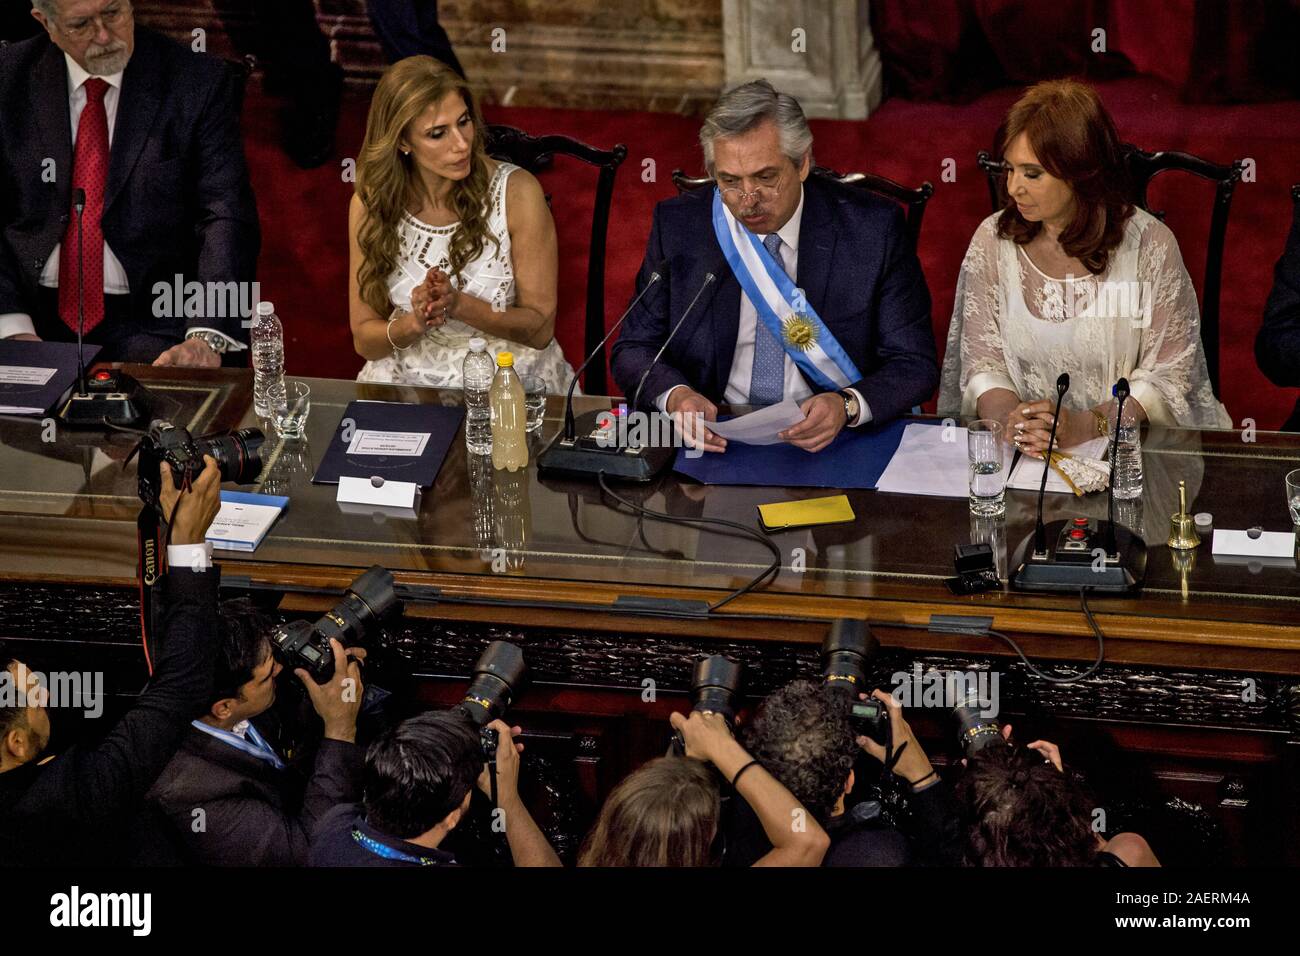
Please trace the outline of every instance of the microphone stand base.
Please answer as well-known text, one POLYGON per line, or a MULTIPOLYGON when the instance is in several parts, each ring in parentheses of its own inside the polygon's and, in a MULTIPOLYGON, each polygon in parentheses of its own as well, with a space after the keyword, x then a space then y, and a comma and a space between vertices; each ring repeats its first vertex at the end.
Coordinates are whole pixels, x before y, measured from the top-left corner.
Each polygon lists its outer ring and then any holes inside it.
POLYGON ((150 393, 132 377, 118 370, 100 370, 88 378, 86 394, 79 394, 76 386, 58 416, 64 424, 74 428, 104 428, 110 426, 129 428, 142 428, 148 425, 152 404, 150 393))
POLYGON ((670 445, 621 445, 616 442, 617 430, 613 425, 607 426, 609 443, 605 445, 598 444, 592 436, 599 429, 599 415, 611 416, 605 421, 616 421, 611 412, 595 412, 577 416, 576 440, 566 440, 562 430, 537 457, 538 473, 545 476, 585 478, 595 480, 602 471, 609 479, 643 483, 651 481, 669 467, 676 457, 677 448, 670 445))
POLYGON ((1103 520, 1089 520, 1086 526, 1078 524, 1080 519, 1065 519, 1046 524, 1047 554, 1035 553, 1035 534, 1031 532, 1021 543, 1015 552, 1008 586, 1017 591, 1075 593, 1084 588, 1099 594, 1136 595, 1144 583, 1148 548, 1142 538, 1117 522, 1114 526, 1115 549, 1109 549, 1110 522, 1103 520), (1076 531, 1083 531, 1082 538, 1071 534, 1076 531))

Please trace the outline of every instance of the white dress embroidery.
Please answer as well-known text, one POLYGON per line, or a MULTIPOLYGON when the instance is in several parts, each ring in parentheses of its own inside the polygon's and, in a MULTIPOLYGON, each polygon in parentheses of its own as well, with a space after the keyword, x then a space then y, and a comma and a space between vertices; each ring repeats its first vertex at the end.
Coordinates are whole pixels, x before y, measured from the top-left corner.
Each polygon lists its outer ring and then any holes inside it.
MULTIPOLYGON (((574 373, 555 339, 544 349, 535 349, 494 336, 454 319, 437 328, 431 329, 407 349, 378 360, 368 361, 357 376, 358 381, 455 388, 463 387, 462 365, 471 337, 484 337, 490 356, 506 350, 514 354, 514 367, 522 377, 537 376, 545 382, 548 393, 564 393, 574 373)), ((506 209, 506 183, 511 172, 520 167, 500 162, 490 184, 488 228, 499 243, 499 248, 489 240, 480 256, 464 268, 462 276, 451 279, 457 289, 502 309, 515 304, 516 290, 506 209)), ((412 291, 423 281, 429 269, 439 268, 450 273, 449 246, 458 223, 434 228, 405 213, 401 222, 398 265, 388 279, 390 302, 409 311, 412 291)))
POLYGON ((997 238, 997 213, 983 221, 972 239, 960 271, 941 378, 939 414, 973 416, 979 395, 992 388, 1007 388, 1026 401, 1055 397, 1055 381, 1062 371, 1070 372, 1071 384, 1063 405, 1081 411, 1109 401, 1113 383, 1123 375, 1153 424, 1184 427, 1231 428, 1231 420, 1211 389, 1200 332, 1199 306, 1172 232, 1146 211, 1135 209, 1103 275, 1058 279, 1043 275, 1014 241, 997 238))

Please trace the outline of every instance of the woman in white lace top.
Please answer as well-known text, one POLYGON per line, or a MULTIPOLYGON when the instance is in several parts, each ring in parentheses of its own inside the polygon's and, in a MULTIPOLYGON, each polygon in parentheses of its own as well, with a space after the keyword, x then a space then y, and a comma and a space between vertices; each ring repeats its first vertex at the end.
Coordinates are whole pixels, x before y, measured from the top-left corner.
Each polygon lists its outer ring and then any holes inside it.
POLYGON ((387 70, 374 93, 357 171, 357 189, 350 208, 350 324, 357 353, 367 360, 357 380, 443 387, 462 386, 462 365, 471 337, 486 338, 489 355, 510 350, 520 376, 537 376, 551 393, 566 390, 573 372, 554 337, 557 276, 557 245, 554 225, 540 185, 530 172, 486 156, 482 123, 465 82, 453 70, 429 56, 402 59, 387 70))
POLYGON ((1107 432, 1106 417, 1114 418, 1112 386, 1120 376, 1128 378, 1132 390, 1123 415, 1161 425, 1210 428, 1232 427, 1226 411, 1214 396, 1207 374, 1196 294, 1171 231, 1151 215, 1127 202, 1119 138, 1095 91, 1076 81, 1050 81, 1033 86, 1012 108, 999 135, 1007 178, 1008 207, 982 222, 970 244, 960 272, 941 380, 939 413, 1001 420, 1022 451, 1039 458, 1046 449, 1060 372, 1071 374, 1056 435, 1059 447, 1070 447, 1107 432))

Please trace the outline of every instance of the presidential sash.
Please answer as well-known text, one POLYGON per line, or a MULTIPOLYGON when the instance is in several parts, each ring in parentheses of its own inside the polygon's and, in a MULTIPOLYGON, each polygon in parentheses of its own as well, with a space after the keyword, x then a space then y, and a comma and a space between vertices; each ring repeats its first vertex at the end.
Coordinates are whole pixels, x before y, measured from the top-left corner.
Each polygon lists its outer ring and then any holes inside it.
POLYGON ((754 305, 759 318, 809 379, 823 390, 844 389, 862 377, 854 363, 782 267, 765 248, 759 238, 736 220, 715 188, 713 200, 713 223, 716 236, 727 262, 745 294, 754 305))

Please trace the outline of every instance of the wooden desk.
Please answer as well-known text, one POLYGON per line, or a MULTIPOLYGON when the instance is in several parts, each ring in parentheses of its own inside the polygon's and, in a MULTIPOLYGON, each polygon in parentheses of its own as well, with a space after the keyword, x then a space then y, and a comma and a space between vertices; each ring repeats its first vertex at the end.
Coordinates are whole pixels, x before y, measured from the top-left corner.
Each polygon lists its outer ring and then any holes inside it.
MULTIPOLYGON (((1290 529, 1282 476, 1300 465, 1300 438, 1274 433, 1152 431, 1144 441, 1145 495, 1116 516, 1145 536, 1151 546, 1146 589, 1140 598, 1090 601, 1106 642, 1102 669, 1082 681, 1055 685, 1032 675, 1005 643, 993 637, 933 633, 925 629, 932 615, 985 615, 1039 664, 1076 672, 1096 657, 1096 641, 1075 597, 998 592, 957 598, 946 590, 954 544, 978 539, 992 542, 1004 577, 1008 552, 1032 529, 1035 495, 1010 490, 1005 520, 974 520, 965 501, 850 491, 855 524, 774 535, 786 559, 776 580, 707 617, 632 615, 617 606, 628 598, 711 603, 740 587, 767 565, 768 553, 749 539, 649 520, 611 506, 590 483, 492 472, 456 442, 414 519, 343 513, 331 487, 310 484, 313 469, 352 398, 457 404, 460 393, 311 379, 313 405, 305 444, 267 443, 261 489, 289 494, 293 503, 255 555, 221 555, 224 586, 256 593, 293 616, 317 615, 371 563, 388 566, 416 599, 387 639, 420 678, 420 693, 429 703, 452 702, 485 642, 500 636, 523 644, 533 681, 516 708, 564 758, 552 760, 575 804, 554 814, 575 840, 596 802, 624 772, 662 748, 666 713, 682 705, 694 658, 724 652, 746 665, 746 691, 754 700, 795 677, 819 674, 818 646, 834 617, 866 617, 883 646, 872 671, 883 687, 915 665, 1001 670, 1002 711, 1022 731, 1058 740, 1093 777, 1154 774, 1148 802, 1175 798, 1206 833, 1204 845, 1234 861, 1300 861, 1300 760, 1300 573, 1293 562, 1249 565, 1213 558, 1207 543, 1180 569, 1164 545, 1180 479, 1187 482, 1190 511, 1211 511, 1219 528, 1290 529)), ((131 436, 43 436, 40 423, 3 419, 0 432, 0 633, 21 648, 99 661, 123 694, 139 684, 134 588, 135 467, 123 468, 131 436)), ((178 380, 148 369, 132 369, 168 401, 167 415, 199 432, 253 425, 248 373, 213 370, 178 380)), ((721 517, 755 526, 755 504, 823 491, 699 486, 671 475, 622 492, 647 507, 687 517, 721 517)), ((1046 518, 1104 514, 1105 497, 1050 496, 1046 518)), ((952 736, 944 716, 918 711, 914 721, 935 744, 952 736)), ((533 457, 561 425, 562 403, 552 397, 542 435, 530 441, 533 457)), ((608 407, 609 399, 587 398, 579 408, 608 407)))

